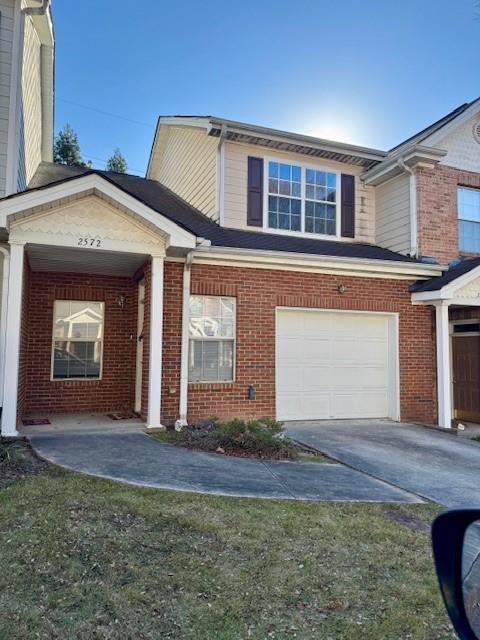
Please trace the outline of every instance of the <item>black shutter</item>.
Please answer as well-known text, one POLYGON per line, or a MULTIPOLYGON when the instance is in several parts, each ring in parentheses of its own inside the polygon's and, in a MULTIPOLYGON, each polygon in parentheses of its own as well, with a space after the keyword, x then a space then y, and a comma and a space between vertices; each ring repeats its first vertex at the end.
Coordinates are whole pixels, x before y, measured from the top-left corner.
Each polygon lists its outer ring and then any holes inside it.
POLYGON ((247 206, 247 224, 250 226, 263 227, 263 158, 248 157, 248 183, 247 206))
POLYGON ((343 174, 341 176, 341 236, 345 237, 354 238, 355 234, 355 176, 343 174))

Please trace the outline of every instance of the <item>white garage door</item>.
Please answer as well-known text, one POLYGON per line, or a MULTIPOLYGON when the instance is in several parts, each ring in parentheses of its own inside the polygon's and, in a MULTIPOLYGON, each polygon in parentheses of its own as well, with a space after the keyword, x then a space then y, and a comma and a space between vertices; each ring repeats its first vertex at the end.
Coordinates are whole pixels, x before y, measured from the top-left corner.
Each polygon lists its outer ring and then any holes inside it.
MULTIPOLYGON (((276 367, 277 419, 282 420, 301 420, 343 418, 377 418, 394 417, 396 387, 395 382, 396 363, 389 344, 392 339, 392 317, 382 315, 311 310, 294 310, 278 309, 277 314, 277 358, 276 367)), ((396 354, 396 344, 392 351, 396 354)))

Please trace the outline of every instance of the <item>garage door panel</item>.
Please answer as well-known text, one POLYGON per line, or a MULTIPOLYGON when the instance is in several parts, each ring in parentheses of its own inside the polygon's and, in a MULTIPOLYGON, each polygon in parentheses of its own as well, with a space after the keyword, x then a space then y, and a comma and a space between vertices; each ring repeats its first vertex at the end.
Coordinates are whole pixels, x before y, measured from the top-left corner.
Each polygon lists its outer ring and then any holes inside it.
POLYGON ((289 336, 283 338, 278 345, 277 352, 277 356, 282 362, 289 363, 289 362, 296 363, 300 358, 302 362, 307 362, 330 361, 331 357, 331 345, 329 340, 315 339, 307 341, 301 336, 294 337, 289 336))
POLYGON ((303 419, 326 419, 329 417, 330 403, 330 393, 324 394, 316 394, 310 397, 308 394, 301 397, 295 394, 284 394, 279 401, 277 409, 278 414, 282 416, 281 420, 298 420, 298 415, 303 415, 303 419))
POLYGON ((329 379, 332 390, 336 388, 344 388, 344 387, 365 389, 378 388, 384 389, 386 385, 386 373, 384 367, 352 367, 346 366, 342 367, 338 366, 331 369, 329 379))
POLYGON ((374 418, 380 418, 389 416, 389 379, 389 367, 394 365, 389 360, 389 320, 387 316, 353 313, 278 310, 277 322, 277 415, 279 419, 374 418))
POLYGON ((369 364, 382 364, 387 365, 388 360, 387 343, 382 340, 375 341, 371 340, 359 341, 359 339, 340 339, 331 341, 331 355, 332 361, 340 361, 358 365, 369 364))

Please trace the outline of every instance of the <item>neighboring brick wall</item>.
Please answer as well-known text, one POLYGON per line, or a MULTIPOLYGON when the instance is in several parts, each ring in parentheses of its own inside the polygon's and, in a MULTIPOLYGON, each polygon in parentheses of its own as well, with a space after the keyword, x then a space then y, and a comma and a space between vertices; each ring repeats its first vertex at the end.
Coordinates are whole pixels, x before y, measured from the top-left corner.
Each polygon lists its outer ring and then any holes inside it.
POLYGON ((444 165, 438 165, 433 169, 420 168, 416 171, 417 199, 418 248, 421 256, 433 256, 441 263, 446 263, 459 257, 458 240, 457 187, 464 186, 480 188, 480 174, 471 172, 463 171, 444 165))
MULTIPOLYGON (((275 415, 275 307, 282 306, 398 312, 400 316, 400 358, 401 416, 403 420, 414 420, 431 423, 435 421, 436 408, 435 393, 435 350, 432 311, 429 307, 411 306, 408 281, 244 268, 194 265, 192 269, 191 294, 229 295, 237 298, 236 371, 236 382, 224 384, 190 384, 188 401, 189 419, 194 420, 213 415, 224 418, 238 416, 250 417, 275 415), (257 392, 256 401, 247 401, 246 394, 248 384, 253 384, 257 392), (337 293, 338 284, 344 284, 349 288, 346 294, 337 293)), ((165 263, 166 295, 164 313, 165 324, 162 393, 162 421, 170 425, 178 417, 182 280, 183 265, 178 263, 165 263)))
POLYGON ((28 320, 27 346, 22 348, 22 354, 26 354, 26 369, 25 380, 19 393, 19 406, 23 403, 22 414, 46 415, 53 413, 132 411, 134 404, 135 361, 136 345, 137 289, 133 279, 98 275, 32 272, 26 295, 26 305, 29 311, 28 320), (103 372, 101 380, 71 381, 50 381, 53 315, 53 307, 55 299, 105 301, 105 331, 103 357, 103 372), (126 305, 123 311, 117 303, 118 295, 126 295, 126 305))

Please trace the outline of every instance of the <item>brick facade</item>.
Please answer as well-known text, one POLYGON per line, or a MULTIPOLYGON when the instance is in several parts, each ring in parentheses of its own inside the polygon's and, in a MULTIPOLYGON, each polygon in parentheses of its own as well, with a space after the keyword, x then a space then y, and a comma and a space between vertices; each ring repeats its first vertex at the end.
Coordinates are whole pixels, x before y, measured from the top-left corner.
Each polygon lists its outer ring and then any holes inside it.
MULTIPOLYGON (((194 265, 192 269, 191 293, 198 294, 235 296, 237 301, 236 376, 234 383, 208 384, 190 384, 188 399, 189 420, 195 420, 206 416, 233 417, 275 416, 275 307, 280 306, 395 312, 399 312, 401 415, 402 419, 433 423, 436 416, 435 383, 435 347, 432 312, 431 308, 411 305, 408 287, 411 283, 404 280, 353 277, 246 268, 194 265), (248 401, 246 396, 248 384, 254 385, 257 395, 255 401, 248 401), (349 290, 341 295, 337 289, 339 284, 345 284, 349 290)), ((165 263, 166 295, 164 313, 165 332, 164 339, 162 399, 162 421, 170 425, 178 416, 181 347, 180 340, 181 320, 180 303, 182 295, 182 263, 165 263)))
MULTIPOLYGON (((236 374, 234 383, 190 384, 188 402, 189 420, 215 415, 222 418, 240 416, 249 418, 275 415, 275 310, 277 306, 393 312, 399 313, 401 414, 402 419, 434 423, 436 410, 435 395, 435 346, 431 308, 411 305, 408 280, 366 278, 233 267, 205 266, 193 264, 191 294, 232 296, 237 299, 236 374), (256 400, 247 401, 247 388, 251 383, 257 391, 256 400), (347 293, 340 294, 337 288, 339 284, 347 285, 347 293)), ((24 303, 30 312, 25 316, 27 329, 22 357, 26 365, 18 397, 23 399, 19 410, 24 415, 46 415, 50 413, 132 411, 134 406, 137 316, 137 278, 145 276, 145 314, 143 350, 142 415, 146 418, 148 406, 148 386, 150 291, 150 271, 148 263, 135 279, 75 274, 29 273, 24 303), (50 381, 53 310, 54 299, 92 300, 105 302, 105 327, 103 377, 98 381, 50 381), (117 303, 118 295, 126 295, 127 303, 123 311, 117 303)), ((165 262, 162 394, 162 422, 170 426, 178 418, 180 385, 183 263, 165 262)))
POLYGON ((421 168, 416 171, 417 197, 417 217, 419 253, 423 256, 433 256, 441 263, 446 263, 459 257, 458 236, 457 186, 480 188, 480 174, 456 169, 452 167, 442 165, 438 165, 433 169, 421 168))
POLYGON ((134 279, 96 275, 31 272, 25 282, 25 291, 23 309, 23 320, 26 330, 22 332, 21 367, 22 374, 19 381, 19 414, 36 416, 55 413, 132 411, 134 402, 135 360, 136 346, 137 288, 134 279), (53 310, 55 300, 105 301, 105 330, 103 356, 102 380, 77 380, 51 381, 51 365, 53 310), (120 295, 126 296, 126 304, 123 311, 117 302, 120 295))

